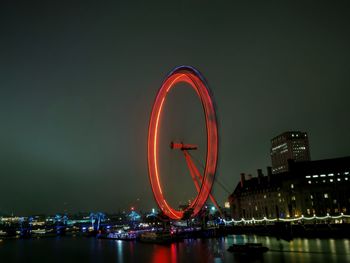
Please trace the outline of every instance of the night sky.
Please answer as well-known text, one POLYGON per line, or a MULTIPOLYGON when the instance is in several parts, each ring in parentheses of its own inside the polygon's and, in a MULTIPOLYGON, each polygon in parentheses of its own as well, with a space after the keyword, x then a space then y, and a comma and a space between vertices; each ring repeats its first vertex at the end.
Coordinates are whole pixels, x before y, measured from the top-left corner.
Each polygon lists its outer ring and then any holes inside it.
MULTIPOLYGON (((186 64, 198 68, 207 80, 216 100, 220 129, 220 160, 216 178, 231 191, 236 187, 241 172, 256 174, 256 169, 270 165, 269 150, 271 138, 287 130, 301 130, 309 133, 312 160, 350 155, 350 10, 345 1, 291 1, 235 3, 231 1, 123 1, 107 2, 69 1, 1 1, 0 10, 0 212, 21 214, 88 211, 101 211, 114 212, 134 206, 138 209, 148 210, 155 206, 149 183, 147 169, 147 131, 150 112, 155 95, 167 73, 176 66, 186 64)), ((180 85, 170 96, 163 118, 162 139, 169 157, 176 157, 172 161, 164 160, 164 183, 171 202, 175 204, 186 199, 195 189, 186 171, 181 153, 169 150, 166 144, 169 140, 176 139, 200 144, 203 135, 200 103, 188 87, 180 85)), ((228 194, 216 183, 214 193, 221 205, 228 194)))

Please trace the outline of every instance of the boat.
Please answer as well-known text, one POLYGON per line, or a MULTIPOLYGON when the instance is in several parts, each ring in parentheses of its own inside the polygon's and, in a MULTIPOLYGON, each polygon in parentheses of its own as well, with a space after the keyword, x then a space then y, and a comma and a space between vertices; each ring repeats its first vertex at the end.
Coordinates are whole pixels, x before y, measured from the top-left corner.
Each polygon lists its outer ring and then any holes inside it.
POLYGON ((113 232, 102 234, 100 232, 97 236, 97 238, 102 239, 108 239, 121 240, 128 241, 135 240, 136 238, 136 234, 132 232, 125 232, 119 231, 117 232, 113 232))
POLYGON ((243 244, 233 244, 227 249, 229 252, 246 254, 250 253, 261 254, 267 252, 269 249, 266 247, 261 244, 263 243, 247 243, 243 244))
POLYGON ((138 241, 146 243, 163 244, 168 244, 172 242, 174 240, 170 232, 147 232, 143 233, 139 236, 138 241))

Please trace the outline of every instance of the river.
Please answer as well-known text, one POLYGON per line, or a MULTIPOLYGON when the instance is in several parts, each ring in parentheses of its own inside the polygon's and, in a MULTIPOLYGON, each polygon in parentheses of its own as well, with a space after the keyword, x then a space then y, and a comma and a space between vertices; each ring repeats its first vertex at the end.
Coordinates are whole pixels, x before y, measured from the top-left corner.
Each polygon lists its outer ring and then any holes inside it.
POLYGON ((239 263, 248 262, 301 262, 305 263, 312 262, 325 262, 329 263, 336 262, 350 262, 350 239, 295 239, 291 242, 281 241, 271 237, 251 236, 239 236, 231 235, 224 238, 210 239, 191 239, 165 246, 165 245, 146 244, 133 241, 101 240, 93 238, 75 237, 64 237, 21 240, 20 239, 4 240, 0 242, 0 263, 25 262, 57 262, 62 263, 85 262, 150 262, 155 263, 168 262, 172 263, 179 262, 235 262, 239 263), (270 248, 270 251, 261 256, 249 257, 242 255, 237 255, 227 251, 227 248, 233 243, 242 243, 244 242, 260 242, 270 248))

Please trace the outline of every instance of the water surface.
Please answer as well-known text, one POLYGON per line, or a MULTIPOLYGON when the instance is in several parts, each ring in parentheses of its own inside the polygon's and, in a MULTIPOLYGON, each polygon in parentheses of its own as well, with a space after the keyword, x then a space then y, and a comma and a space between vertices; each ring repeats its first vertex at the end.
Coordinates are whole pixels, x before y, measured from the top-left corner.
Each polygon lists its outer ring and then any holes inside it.
POLYGON ((166 262, 172 263, 177 262, 285 262, 301 262, 305 263, 312 262, 350 262, 350 239, 295 239, 291 242, 281 241, 270 237, 248 236, 238 236, 232 235, 224 238, 212 239, 194 239, 172 244, 167 246, 151 244, 145 244, 132 241, 101 240, 92 238, 74 237, 63 237, 40 239, 16 240, 3 240, 0 244, 0 262, 58 262, 62 263, 85 262, 166 262), (244 242, 260 242, 269 247, 270 251, 260 256, 249 257, 230 253, 226 249, 233 243, 242 243, 244 242))

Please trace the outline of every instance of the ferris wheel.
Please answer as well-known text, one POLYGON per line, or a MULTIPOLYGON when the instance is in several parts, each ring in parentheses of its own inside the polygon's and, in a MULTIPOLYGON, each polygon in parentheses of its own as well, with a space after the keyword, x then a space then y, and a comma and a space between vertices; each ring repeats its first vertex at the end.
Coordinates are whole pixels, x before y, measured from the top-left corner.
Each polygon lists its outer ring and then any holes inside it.
POLYGON ((211 194, 211 190, 214 182, 218 156, 218 132, 217 121, 214 103, 209 89, 202 75, 195 68, 188 66, 180 66, 171 71, 161 86, 156 96, 153 106, 149 123, 148 138, 148 173, 153 193, 156 201, 159 207, 165 215, 174 220, 181 220, 187 211, 191 211, 191 217, 196 216, 201 210, 209 197, 216 207, 219 208, 214 198, 211 194), (161 125, 161 116, 169 91, 175 88, 177 83, 187 83, 196 93, 201 103, 205 118, 206 143, 207 145, 204 163, 204 170, 202 175, 192 159, 191 151, 196 151, 199 146, 182 141, 180 142, 170 141, 170 149, 182 151, 185 160, 190 174, 195 186, 197 193, 196 197, 192 200, 185 210, 178 210, 169 205, 164 195, 161 183, 161 178, 162 174, 159 165, 159 149, 160 145, 159 132, 161 125))

